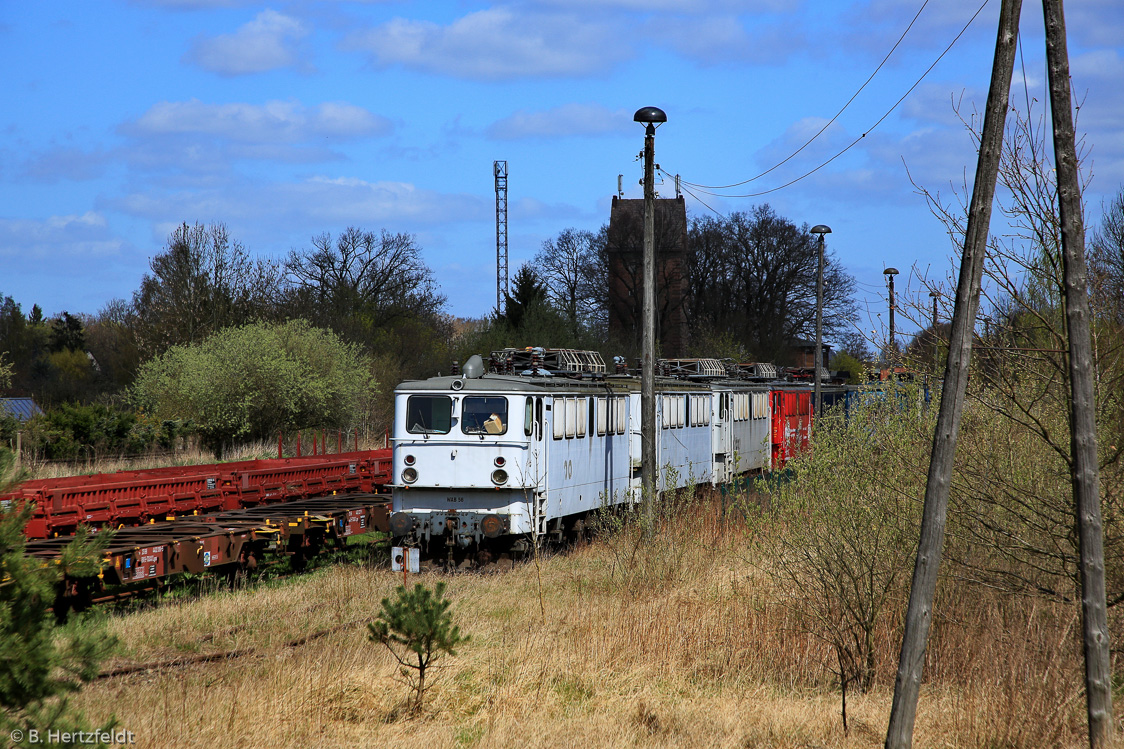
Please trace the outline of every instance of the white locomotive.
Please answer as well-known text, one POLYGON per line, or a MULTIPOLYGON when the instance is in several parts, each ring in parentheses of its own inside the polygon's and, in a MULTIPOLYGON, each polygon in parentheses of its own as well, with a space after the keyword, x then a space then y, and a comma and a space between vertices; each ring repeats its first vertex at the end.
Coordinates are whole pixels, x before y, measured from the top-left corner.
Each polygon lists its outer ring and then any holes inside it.
MULTIPOLYGON (((478 355, 467 360, 462 374, 401 383, 395 394, 391 534, 405 543, 433 543, 464 549, 503 537, 521 543, 550 534, 560 536, 600 507, 636 503, 641 499, 640 386, 638 377, 607 373, 598 353, 539 349, 495 351, 489 373, 478 355)), ((656 377, 658 484, 660 491, 695 484, 718 484, 742 473, 770 468, 777 451, 771 426, 773 385, 730 378, 719 361, 702 359, 660 363, 668 376, 656 377)), ((763 378, 776 375, 770 366, 763 378)))

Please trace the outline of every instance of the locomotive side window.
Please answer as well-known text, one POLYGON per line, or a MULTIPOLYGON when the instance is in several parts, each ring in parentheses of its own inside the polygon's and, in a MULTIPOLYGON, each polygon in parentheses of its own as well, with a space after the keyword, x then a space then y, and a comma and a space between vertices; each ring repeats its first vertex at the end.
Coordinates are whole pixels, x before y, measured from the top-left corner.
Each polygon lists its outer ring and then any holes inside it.
POLYGON ((585 398, 577 398, 575 401, 575 415, 576 419, 575 428, 575 436, 579 438, 584 437, 586 433, 586 423, 587 407, 585 398))
POLYGON ((608 422, 608 400, 604 397, 599 397, 595 399, 596 403, 596 431, 599 436, 603 436, 606 434, 608 422))
POLYGON ((543 436, 543 398, 539 396, 536 400, 535 436, 535 439, 541 440, 543 436))
POLYGON ((524 433, 528 437, 532 435, 534 427, 534 399, 530 396, 525 397, 525 410, 524 433))
POLYGON ((508 421, 508 405, 507 398, 502 396, 469 396, 464 398, 461 411, 461 422, 462 432, 466 434, 487 434, 498 435, 506 433, 508 421))
POLYGON ((553 439, 564 439, 566 424, 566 410, 563 398, 554 398, 552 411, 553 415, 553 439))
POLYGON ((434 396, 412 395, 408 397, 406 418, 407 432, 417 434, 448 434, 451 427, 452 405, 452 399, 446 396, 434 396))

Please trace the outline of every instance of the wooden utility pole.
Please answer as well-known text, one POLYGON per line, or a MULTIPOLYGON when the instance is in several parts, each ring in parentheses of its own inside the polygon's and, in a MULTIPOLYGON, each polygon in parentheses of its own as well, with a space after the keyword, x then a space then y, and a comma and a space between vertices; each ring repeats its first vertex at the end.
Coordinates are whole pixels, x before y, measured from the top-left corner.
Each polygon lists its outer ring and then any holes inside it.
POLYGON ((1069 346, 1071 456, 1071 478, 1079 546, 1086 694, 1090 746, 1095 749, 1111 745, 1113 735, 1110 648, 1107 616, 1094 398, 1094 374, 1081 200, 1075 142, 1067 47, 1062 0, 1043 0, 1055 160, 1058 186, 1067 334, 1069 346))
POLYGON ((654 142, 656 123, 666 122, 666 113, 655 107, 645 107, 635 112, 634 121, 645 124, 644 174, 643 259, 642 354, 641 359, 641 491, 644 508, 644 534, 650 536, 654 530, 658 474, 656 440, 655 349, 656 315, 656 268, 654 238, 655 211, 654 142))
POLYGON ((934 437, 925 495, 921 530, 890 717, 885 744, 888 749, 904 749, 911 746, 923 665, 944 538, 950 481, 966 390, 974 327, 977 311, 993 201, 1001 155, 1009 92, 1016 52, 1021 0, 1002 0, 994 60, 957 289, 940 408, 934 437))

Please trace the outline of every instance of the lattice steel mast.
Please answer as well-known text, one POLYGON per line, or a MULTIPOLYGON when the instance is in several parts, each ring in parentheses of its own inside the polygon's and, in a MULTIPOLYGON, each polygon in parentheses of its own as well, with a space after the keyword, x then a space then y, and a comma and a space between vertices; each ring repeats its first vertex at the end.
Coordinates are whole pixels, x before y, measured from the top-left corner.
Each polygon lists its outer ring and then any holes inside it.
POLYGON ((497 258, 497 311, 502 312, 505 297, 509 292, 507 225, 507 165, 506 161, 494 161, 494 169, 496 200, 496 236, 497 258))

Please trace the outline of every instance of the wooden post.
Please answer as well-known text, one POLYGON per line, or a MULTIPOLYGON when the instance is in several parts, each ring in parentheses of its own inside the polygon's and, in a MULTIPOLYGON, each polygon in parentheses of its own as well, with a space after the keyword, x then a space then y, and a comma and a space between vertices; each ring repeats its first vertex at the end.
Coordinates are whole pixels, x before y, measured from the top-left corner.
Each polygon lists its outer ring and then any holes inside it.
POLYGON ((885 744, 887 749, 904 749, 911 746, 923 665, 944 538, 950 481, 966 390, 974 326, 978 307, 991 213, 1003 143, 1005 119, 1017 45, 1021 0, 1002 0, 992 72, 957 289, 940 408, 934 436, 926 488, 920 536, 891 711, 885 744))
POLYGON ((1062 0, 1042 0, 1046 32, 1046 48, 1059 202, 1067 335, 1069 347, 1071 458, 1071 477, 1079 548, 1087 713, 1090 747, 1097 749, 1111 745, 1113 737, 1110 644, 1107 616, 1094 394, 1094 365, 1091 342, 1090 315, 1084 246, 1084 231, 1072 109, 1067 46, 1062 0))

